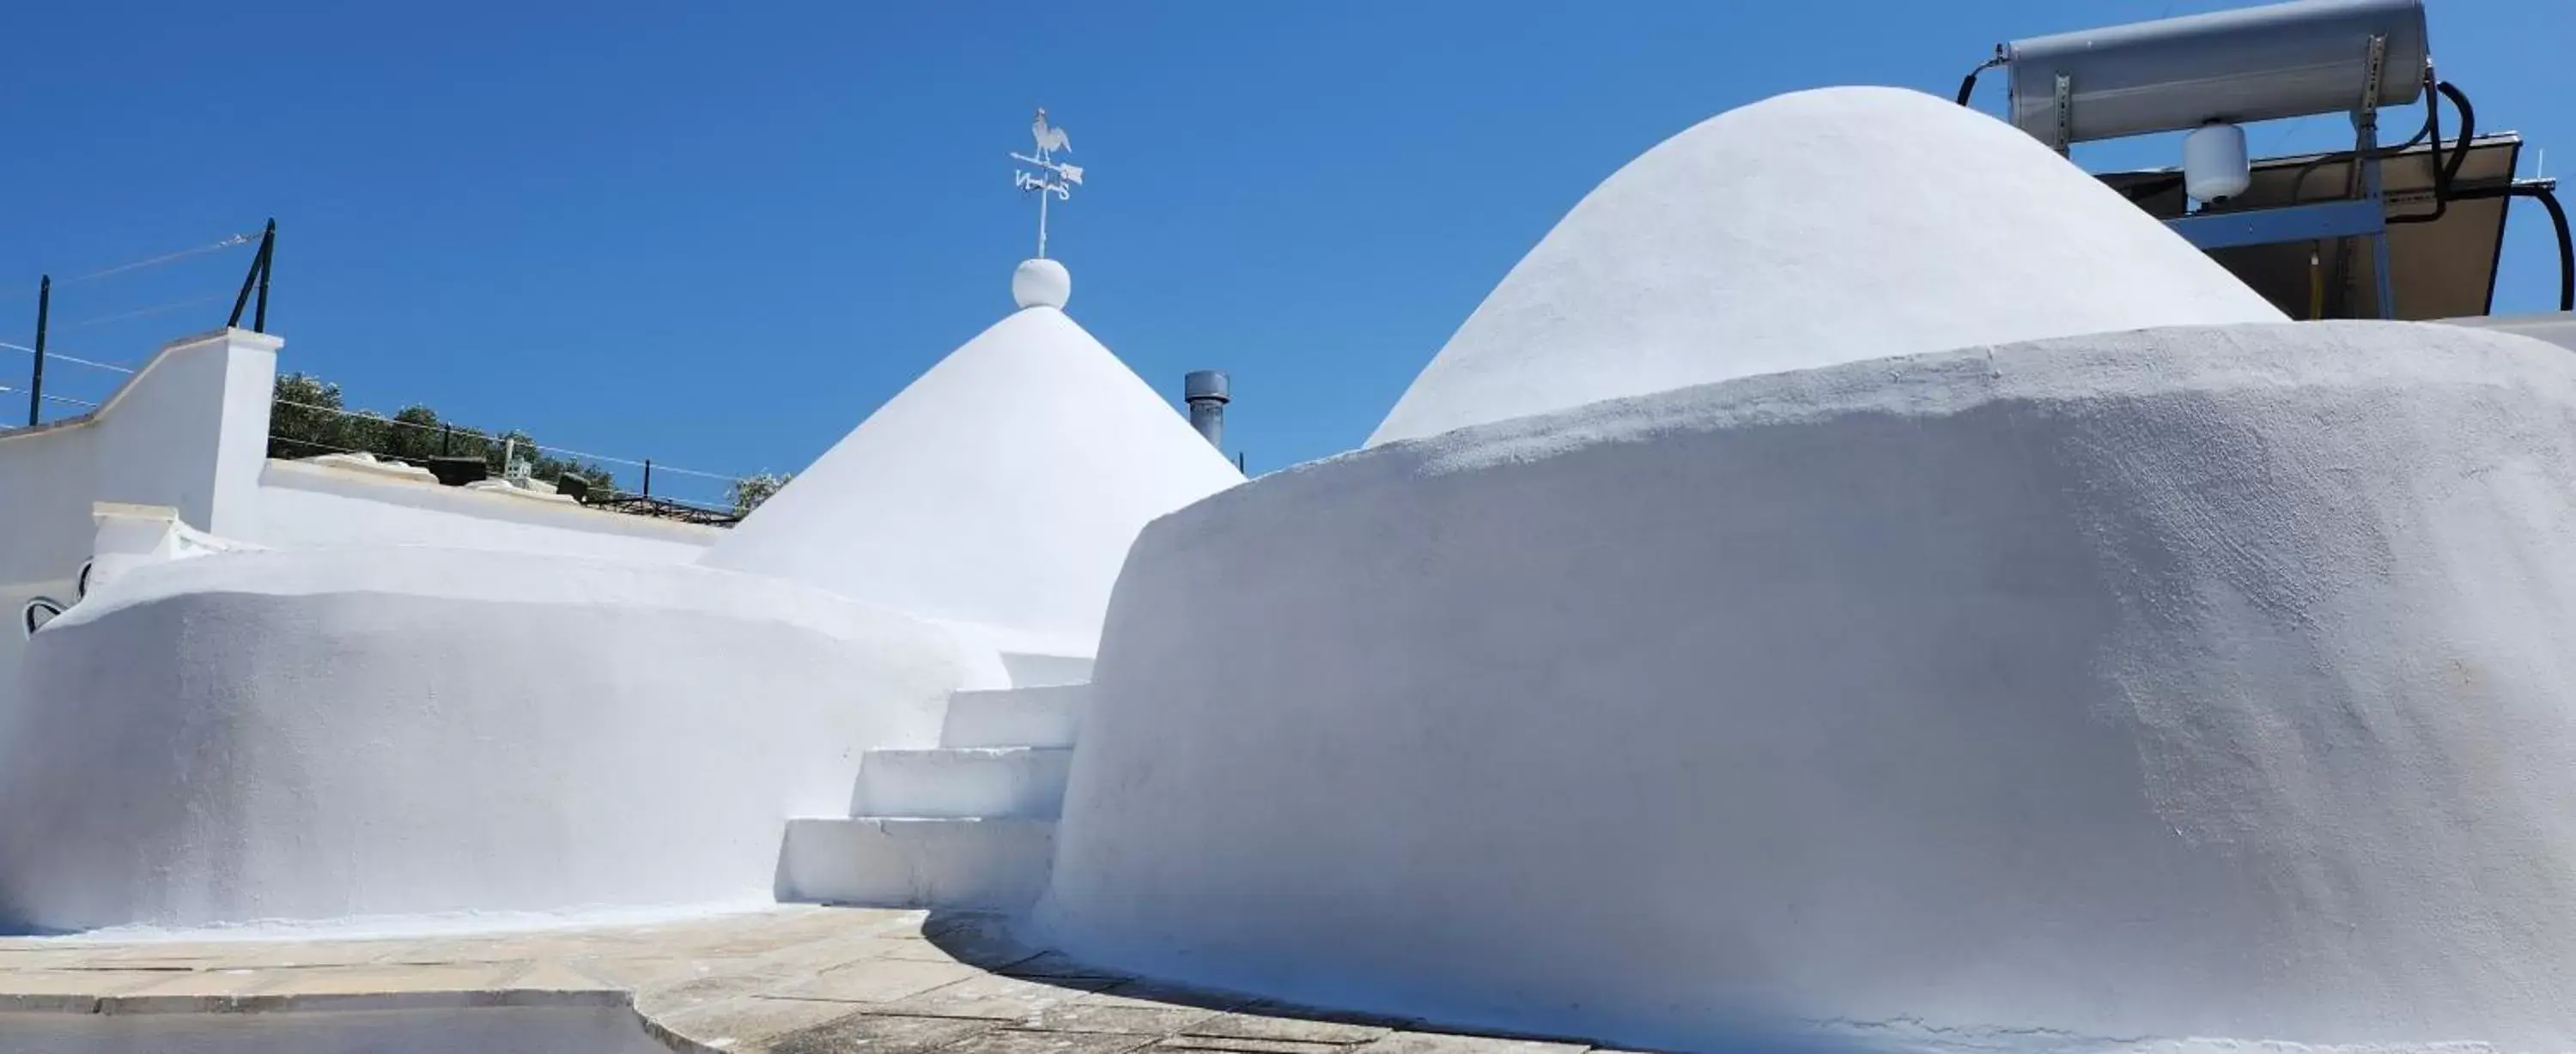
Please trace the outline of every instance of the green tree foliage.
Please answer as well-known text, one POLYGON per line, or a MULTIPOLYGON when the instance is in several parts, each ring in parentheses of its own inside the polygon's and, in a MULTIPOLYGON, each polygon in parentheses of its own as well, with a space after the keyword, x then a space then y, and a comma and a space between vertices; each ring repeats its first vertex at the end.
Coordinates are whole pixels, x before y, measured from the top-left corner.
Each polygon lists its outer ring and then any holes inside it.
POLYGON ((614 474, 603 466, 574 459, 561 459, 536 448, 536 439, 516 428, 495 436, 480 429, 441 420, 432 408, 414 403, 388 418, 372 411, 347 409, 339 385, 301 372, 278 375, 275 383, 268 456, 275 458, 299 458, 338 452, 366 452, 382 458, 418 463, 439 456, 481 457, 496 478, 504 473, 503 457, 515 439, 515 456, 530 463, 532 478, 553 483, 566 474, 588 480, 595 496, 616 492, 614 474))
POLYGON ((727 494, 736 514, 745 516, 793 480, 794 474, 769 473, 763 472, 740 478, 732 483, 727 494))

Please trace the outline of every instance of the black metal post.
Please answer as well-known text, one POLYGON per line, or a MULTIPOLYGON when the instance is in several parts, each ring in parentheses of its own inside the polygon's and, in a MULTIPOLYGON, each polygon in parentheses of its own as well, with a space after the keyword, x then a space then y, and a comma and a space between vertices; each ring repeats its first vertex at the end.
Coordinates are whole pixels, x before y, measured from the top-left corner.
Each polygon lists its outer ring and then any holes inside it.
POLYGON ((34 363, 31 378, 28 417, 28 426, 33 427, 40 423, 43 376, 45 366, 50 295, 50 275, 40 277, 38 312, 33 350, 34 363))
POLYGON ((265 332, 265 316, 267 308, 268 276, 272 260, 276 229, 275 219, 271 218, 267 224, 250 269, 247 273, 227 323, 227 327, 237 327, 255 289, 259 299, 254 324, 255 331, 265 332))
POLYGON ((648 458, 643 461, 642 490, 642 496, 648 498, 652 495, 650 490, 652 465, 652 461, 648 458))
POLYGON ((452 455, 452 448, 453 428, 452 424, 443 424, 440 456, 444 457, 452 455))
POLYGON ((269 300, 269 289, 273 267, 273 253, 276 236, 276 224, 273 216, 267 222, 259 252, 259 281, 253 331, 264 334, 269 300))
POLYGON ((1236 459, 1236 464, 1239 474, 1247 474, 1244 451, 1238 451, 1236 459))

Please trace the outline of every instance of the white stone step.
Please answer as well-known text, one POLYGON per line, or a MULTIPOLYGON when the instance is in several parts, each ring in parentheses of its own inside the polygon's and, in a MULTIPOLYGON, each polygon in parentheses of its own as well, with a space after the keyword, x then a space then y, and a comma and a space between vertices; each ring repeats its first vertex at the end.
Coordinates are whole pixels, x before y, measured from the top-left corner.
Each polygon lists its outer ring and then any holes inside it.
POLYGON ((952 693, 940 741, 944 747, 1071 747, 1075 743, 1089 698, 1088 684, 1069 685, 952 693))
POLYGON ((1044 886, 1051 866, 1055 823, 1049 820, 960 818, 956 819, 868 818, 790 819, 787 828, 778 895, 785 900, 824 901, 882 907, 1015 910, 1032 902, 1044 886))
POLYGON ((1094 660, 1089 657, 1005 650, 999 655, 1012 687, 1060 686, 1089 682, 1094 660))
POLYGON ((852 814, 860 817, 955 818, 977 817, 1053 819, 1060 814, 1072 750, 1061 748, 1003 747, 993 748, 877 749, 864 754, 853 798, 852 814))

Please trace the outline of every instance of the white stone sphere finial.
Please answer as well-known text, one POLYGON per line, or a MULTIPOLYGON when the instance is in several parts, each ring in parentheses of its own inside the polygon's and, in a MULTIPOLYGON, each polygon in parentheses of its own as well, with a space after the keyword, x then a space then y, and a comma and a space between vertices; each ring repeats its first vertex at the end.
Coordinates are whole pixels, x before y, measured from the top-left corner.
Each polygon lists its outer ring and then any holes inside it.
POLYGON ((1020 308, 1044 306, 1062 309, 1069 300, 1071 280, 1068 270, 1057 260, 1045 258, 1024 260, 1018 266, 1012 278, 1012 295, 1020 308))

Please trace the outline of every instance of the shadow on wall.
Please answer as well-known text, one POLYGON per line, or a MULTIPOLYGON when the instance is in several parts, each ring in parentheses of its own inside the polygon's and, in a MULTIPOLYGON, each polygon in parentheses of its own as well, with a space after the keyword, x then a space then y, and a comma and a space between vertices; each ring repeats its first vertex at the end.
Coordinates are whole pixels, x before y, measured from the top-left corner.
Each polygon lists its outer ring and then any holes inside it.
MULTIPOLYGON (((997 975, 1064 989, 1069 997, 1099 994, 1123 1001, 1113 1005, 1124 1011, 1139 1001, 1151 1005, 1151 1016, 1129 1015, 1108 1019, 1118 1031, 1165 1031, 1184 1036, 1203 1036, 1219 1050, 1225 1041, 1291 1039, 1298 1043, 1341 1042, 1346 1052, 1373 1036, 1366 1032, 1311 1032, 1296 1027, 1308 1023, 1456 1036, 1493 1045, 1459 1048, 1459 1054, 1522 1054, 1505 1045, 1512 1041, 1608 1046, 1604 1037, 1562 1033, 1533 1033, 1472 1027, 1472 1023, 1361 1011, 1271 999, 1249 993, 1192 984, 1181 978, 1145 976, 1088 962, 1026 940, 1015 928, 1025 924, 1001 913, 934 910, 921 926, 926 940, 958 961, 997 975)), ((1732 1054, 1854 1054, 1870 1048, 1862 1044, 1805 1037, 1744 1033, 1718 1045, 1732 1054)), ((829 1042, 829 1025, 816 1034, 772 1047, 779 1054, 852 1049, 829 1042)), ((1042 1015, 1027 1024, 1052 1028, 1058 1023, 1042 1015)), ((1114 1027, 1105 1022, 1089 1022, 1084 1027, 1114 1027)))

